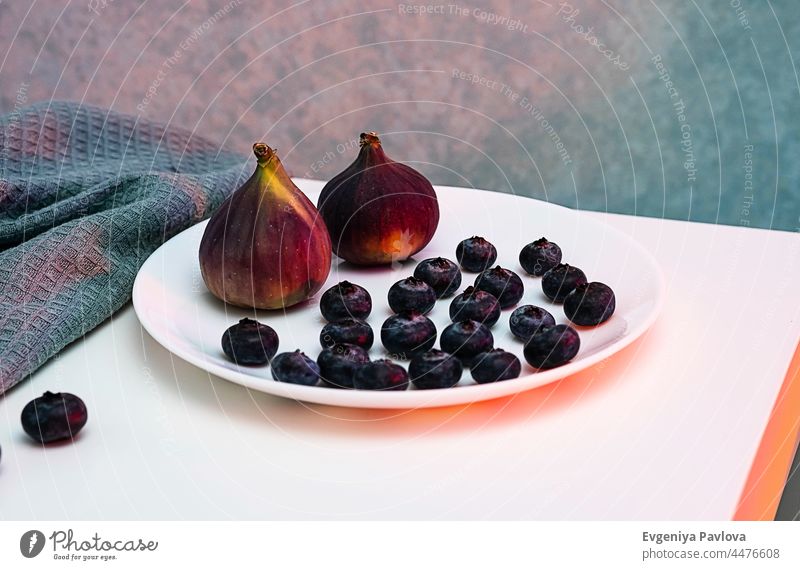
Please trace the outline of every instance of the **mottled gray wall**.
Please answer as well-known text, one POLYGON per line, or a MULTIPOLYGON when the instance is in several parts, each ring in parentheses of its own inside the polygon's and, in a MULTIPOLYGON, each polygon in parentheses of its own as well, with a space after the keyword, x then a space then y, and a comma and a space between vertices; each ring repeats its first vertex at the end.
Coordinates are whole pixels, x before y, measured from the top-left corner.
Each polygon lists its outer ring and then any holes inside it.
POLYGON ((414 5, 389 1, 295 2, 237 0, 137 3, 122 0, 40 1, 0 2, 0 110, 7 112, 24 103, 54 98, 80 100, 189 127, 245 153, 260 138, 277 147, 293 174, 327 179, 353 160, 352 139, 365 129, 381 131, 389 156, 414 163, 436 183, 473 186, 539 197, 574 207, 793 230, 800 226, 800 178, 797 133, 800 122, 800 84, 794 64, 800 60, 800 11, 795 0, 627 0, 572 2, 573 7, 553 1, 434 4, 434 13, 412 14, 414 5), (746 184, 745 160, 752 162, 752 188, 746 184), (688 165, 682 143, 691 146, 694 162, 688 165), (674 90, 671 98, 663 73, 669 74, 674 90), (608 54, 600 53, 595 43, 605 44, 608 54))

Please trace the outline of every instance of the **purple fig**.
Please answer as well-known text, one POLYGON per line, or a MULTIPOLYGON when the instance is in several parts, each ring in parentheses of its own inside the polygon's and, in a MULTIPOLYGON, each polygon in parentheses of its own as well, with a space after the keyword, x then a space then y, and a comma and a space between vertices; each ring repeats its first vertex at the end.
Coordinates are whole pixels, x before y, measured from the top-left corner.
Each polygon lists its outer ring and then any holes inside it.
POLYGON ((201 241, 199 252, 201 272, 207 288, 219 299, 236 306, 263 309, 280 309, 302 302, 316 293, 326 281, 331 265, 331 242, 326 226, 313 204, 292 182, 274 151, 264 143, 256 143, 253 148, 258 162, 254 174, 225 201, 209 221, 201 241))
POLYGON ((354 264, 367 265, 385 264, 405 260, 425 247, 433 237, 439 221, 439 206, 433 187, 424 176, 409 166, 394 161, 386 156, 377 133, 369 132, 360 134, 360 151, 355 161, 342 172, 329 181, 322 190, 318 203, 318 208, 330 232, 333 250, 338 256, 354 264))

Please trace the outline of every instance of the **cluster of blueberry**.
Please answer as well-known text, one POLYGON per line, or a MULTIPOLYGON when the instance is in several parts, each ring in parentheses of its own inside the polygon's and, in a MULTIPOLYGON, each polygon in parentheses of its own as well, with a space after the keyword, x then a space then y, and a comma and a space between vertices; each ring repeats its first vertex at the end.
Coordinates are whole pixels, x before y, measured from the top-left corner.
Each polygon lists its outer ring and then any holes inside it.
MULTIPOLYGON (((496 247, 483 238, 477 236, 461 241, 455 251, 462 270, 478 273, 473 285, 454 297, 449 307, 451 323, 441 333, 440 350, 433 348, 437 338, 436 326, 426 315, 439 299, 453 295, 461 287, 462 275, 458 264, 445 258, 426 259, 417 265, 413 276, 396 282, 388 291, 388 304, 395 313, 384 322, 380 332, 381 342, 394 359, 410 359, 408 371, 390 359, 370 360, 368 353, 374 342, 374 331, 366 321, 373 307, 369 291, 346 280, 328 289, 321 297, 320 310, 327 322, 320 334, 321 352, 315 362, 299 350, 278 354, 278 335, 271 327, 250 319, 244 319, 223 333, 222 348, 232 361, 245 365, 271 365, 273 378, 277 381, 314 386, 320 381, 331 387, 379 390, 406 390, 411 383, 418 389, 448 388, 457 385, 466 366, 477 383, 488 383, 519 377, 522 364, 514 354, 495 347, 491 328, 500 318, 501 310, 515 306, 523 296, 524 286, 520 275, 499 266, 491 267, 497 259, 496 247)), ((593 326, 606 321, 615 311, 615 295, 607 285, 597 282, 589 283, 582 270, 561 262, 562 252, 557 244, 542 238, 525 246, 519 254, 520 264, 528 274, 542 278, 542 291, 552 301, 564 304, 565 315, 576 325, 593 326)), ((549 369, 569 362, 581 347, 578 332, 567 324, 557 324, 553 315, 541 307, 526 305, 513 310, 509 322, 511 332, 525 343, 524 354, 526 361, 536 369, 549 369)))

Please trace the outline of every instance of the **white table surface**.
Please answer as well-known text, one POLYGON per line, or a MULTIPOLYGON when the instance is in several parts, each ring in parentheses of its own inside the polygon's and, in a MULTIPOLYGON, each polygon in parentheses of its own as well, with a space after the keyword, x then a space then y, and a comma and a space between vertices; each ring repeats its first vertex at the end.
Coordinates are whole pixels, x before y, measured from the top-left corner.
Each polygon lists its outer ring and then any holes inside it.
POLYGON ((566 380, 512 397, 466 406, 404 412, 350 409, 305 405, 255 392, 214 377, 174 357, 144 333, 129 305, 0 400, 0 519, 731 519, 765 426, 800 335, 800 238, 797 234, 595 213, 589 214, 634 236, 659 259, 667 277, 668 297, 661 317, 645 336, 615 356, 566 380), (79 394, 89 406, 89 422, 75 443, 41 448, 23 434, 18 417, 25 403, 48 389, 79 394))

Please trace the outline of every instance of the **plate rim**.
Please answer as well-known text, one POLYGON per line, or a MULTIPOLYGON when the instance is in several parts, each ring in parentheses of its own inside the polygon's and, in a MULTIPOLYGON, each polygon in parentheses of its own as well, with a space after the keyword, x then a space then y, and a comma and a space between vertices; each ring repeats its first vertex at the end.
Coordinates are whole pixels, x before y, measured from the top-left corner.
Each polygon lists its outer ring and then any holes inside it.
MULTIPOLYGON (((147 333, 167 351, 207 373, 253 390, 306 403, 364 409, 415 409, 463 405, 496 399, 531 390, 574 375, 621 351, 643 335, 654 323, 662 312, 666 295, 666 284, 663 270, 653 255, 635 238, 613 226, 604 224, 581 211, 519 195, 513 194, 516 198, 533 200, 550 207, 557 207, 582 218, 586 222, 615 234, 631 244, 653 268, 657 287, 655 302, 649 314, 618 340, 590 355, 556 368, 531 373, 506 381, 427 390, 387 391, 350 390, 329 387, 321 385, 307 386, 278 382, 224 367, 168 341, 147 317, 146 302, 141 297, 141 282, 146 268, 171 241, 189 232, 197 232, 208 223, 208 219, 196 223, 173 236, 152 252, 138 270, 132 289, 132 303, 138 320, 147 333), (419 403, 422 394, 429 396, 426 402, 419 403), (353 402, 353 398, 366 400, 362 403, 353 402)), ((472 192, 497 194, 493 191, 460 188, 472 192)), ((456 187, 433 186, 437 189, 457 190, 456 187)))

